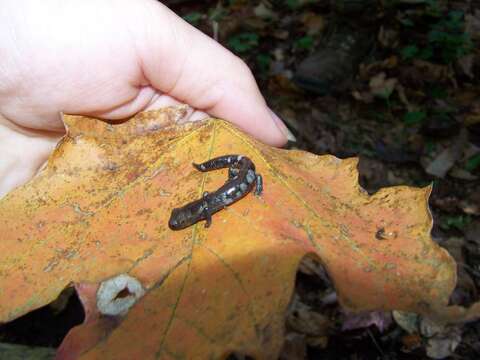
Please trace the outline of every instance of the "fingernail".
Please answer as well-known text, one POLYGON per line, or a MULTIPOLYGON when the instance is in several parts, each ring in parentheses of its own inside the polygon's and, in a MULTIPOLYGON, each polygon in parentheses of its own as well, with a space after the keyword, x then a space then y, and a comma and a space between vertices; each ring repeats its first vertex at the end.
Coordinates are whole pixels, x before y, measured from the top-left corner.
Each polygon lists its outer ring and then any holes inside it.
POLYGON ((269 109, 271 116, 275 123, 277 127, 287 139, 287 140, 292 142, 296 142, 296 138, 286 126, 279 116, 274 113, 271 109, 269 109))

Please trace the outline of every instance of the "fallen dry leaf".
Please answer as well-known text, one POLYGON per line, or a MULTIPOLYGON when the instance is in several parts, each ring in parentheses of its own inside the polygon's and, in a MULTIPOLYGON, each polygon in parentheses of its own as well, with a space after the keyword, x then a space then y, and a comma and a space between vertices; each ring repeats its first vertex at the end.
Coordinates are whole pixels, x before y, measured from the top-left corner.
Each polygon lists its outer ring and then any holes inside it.
MULTIPOLYGON (((317 257, 329 272, 342 305, 351 311, 398 309, 411 312, 438 313, 444 309, 455 283, 455 263, 447 253, 432 241, 429 234, 432 224, 427 205, 430 188, 419 189, 402 186, 383 189, 371 196, 358 186, 357 160, 314 155, 306 152, 275 149, 253 140, 227 122, 213 119, 202 123, 173 125, 181 115, 182 109, 171 108, 139 114, 124 124, 112 125, 93 119, 75 116, 66 116, 68 134, 59 144, 43 170, 27 184, 13 191, 0 200, 0 322, 6 322, 53 301, 65 287, 75 284, 87 312, 85 324, 74 329, 64 342, 57 357, 85 359, 221 358, 234 351, 260 359, 275 359, 281 348, 286 309, 290 300, 298 264, 307 253, 317 257), (251 157, 264 180, 265 188, 261 198, 251 194, 214 216, 212 227, 206 228, 200 223, 181 231, 171 231, 167 225, 171 209, 200 197, 204 190, 215 190, 226 181, 226 171, 199 173, 190 164, 233 152, 251 157), (95 297, 99 284, 122 274, 140 283, 139 300, 125 315, 105 316, 98 313, 95 297)), ((118 292, 115 301, 132 295, 129 288, 118 292)), ((451 312, 470 316, 467 310, 455 308, 451 312)))
POLYGON ((427 340, 426 352, 428 357, 434 359, 444 359, 452 355, 461 341, 461 330, 455 326, 451 326, 447 327, 442 325, 441 326, 427 319, 422 319, 419 325, 420 332, 427 340))
POLYGON ((474 14, 468 14, 465 16, 466 28, 466 32, 470 35, 473 40, 477 40, 480 39, 480 11, 479 9, 475 9, 474 14))
POLYGON ((307 357, 306 344, 306 339, 305 335, 295 333, 291 332, 285 336, 285 341, 284 346, 280 355, 279 360, 303 360, 307 357))
POLYGON ((445 177, 448 172, 462 155, 464 149, 466 145, 468 135, 466 131, 463 129, 450 146, 445 149, 439 154, 425 167, 425 171, 429 174, 441 178, 445 177))
POLYGON ((427 61, 418 59, 414 59, 413 62, 414 67, 418 70, 421 75, 423 80, 431 82, 445 82, 448 80, 453 78, 452 69, 445 65, 441 65, 432 63, 427 61))
POLYGON ((307 12, 302 15, 300 20, 305 28, 308 35, 316 35, 320 33, 325 29, 326 25, 326 21, 324 17, 314 12, 307 12))
POLYGON ((386 78, 386 72, 381 72, 375 76, 370 79, 369 84, 370 90, 373 95, 377 97, 385 99, 389 98, 392 93, 393 92, 398 81, 396 78, 386 78))
POLYGON ((473 54, 469 54, 460 58, 456 61, 456 65, 459 70, 465 75, 472 79, 475 77, 473 71, 474 66, 475 62, 475 55, 473 54))
POLYGON ((391 312, 375 311, 370 311, 372 312, 353 314, 345 314, 342 325, 342 330, 347 331, 356 329, 360 329, 369 327, 373 325, 382 333, 392 324, 392 317, 391 312))

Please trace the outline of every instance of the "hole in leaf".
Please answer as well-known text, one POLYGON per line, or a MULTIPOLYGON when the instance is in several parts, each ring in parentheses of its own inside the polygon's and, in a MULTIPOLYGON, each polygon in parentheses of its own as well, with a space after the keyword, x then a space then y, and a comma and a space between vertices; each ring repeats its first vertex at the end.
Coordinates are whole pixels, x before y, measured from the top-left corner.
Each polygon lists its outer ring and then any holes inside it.
POLYGON ((330 295, 335 292, 333 285, 327 272, 319 260, 319 259, 313 256, 307 255, 301 261, 296 275, 295 286, 295 293, 300 296, 303 302, 311 306, 319 306, 323 307, 326 303, 330 302, 329 299, 330 295))
POLYGON ((318 344, 323 343, 327 343, 327 335, 336 322, 329 320, 337 318, 339 313, 336 293, 332 283, 326 271, 318 257, 311 255, 307 255, 300 261, 296 276, 295 286, 290 303, 287 310, 285 318, 286 336, 280 356, 280 360, 289 359, 293 356, 300 358, 306 358, 307 350, 307 336, 313 336, 318 344))
POLYGON ((45 347, 58 347, 71 328, 83 323, 85 316, 84 309, 73 286, 65 289, 53 302, 29 313, 6 324, 0 325, 0 342, 5 343, 20 344, 32 346, 45 347))
POLYGON ((125 298, 129 296, 132 296, 132 294, 126 286, 125 288, 120 291, 116 296, 115 299, 120 299, 125 298))

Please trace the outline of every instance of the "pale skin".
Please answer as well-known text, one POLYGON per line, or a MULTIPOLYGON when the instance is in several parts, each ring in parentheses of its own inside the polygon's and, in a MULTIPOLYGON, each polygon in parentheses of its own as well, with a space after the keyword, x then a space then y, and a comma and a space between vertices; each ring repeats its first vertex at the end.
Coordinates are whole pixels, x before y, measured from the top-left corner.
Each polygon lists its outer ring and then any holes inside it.
POLYGON ((193 108, 189 120, 199 120, 209 115, 227 119, 260 140, 270 145, 281 146, 286 142, 286 130, 280 119, 268 108, 248 67, 237 57, 210 38, 186 23, 165 6, 154 0, 2 0, 0 4, 0 198, 14 188, 28 181, 40 168, 64 133, 61 113, 89 115, 110 120, 122 119, 141 111, 184 102, 193 108))

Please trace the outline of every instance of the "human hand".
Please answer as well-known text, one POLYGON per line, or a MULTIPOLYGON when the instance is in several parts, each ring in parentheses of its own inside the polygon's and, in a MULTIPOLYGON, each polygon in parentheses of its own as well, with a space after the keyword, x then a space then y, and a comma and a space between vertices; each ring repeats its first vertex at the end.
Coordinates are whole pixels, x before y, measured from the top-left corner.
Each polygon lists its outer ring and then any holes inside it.
POLYGON ((194 110, 189 120, 204 118, 206 114, 227 119, 265 143, 278 146, 286 143, 286 128, 267 106, 250 71, 243 61, 177 16, 166 7, 154 0, 2 0, 0 7, 0 138, 0 196, 31 178, 47 158, 64 131, 60 113, 83 114, 111 120, 126 118, 140 111, 159 108, 181 102, 190 105, 194 110))

